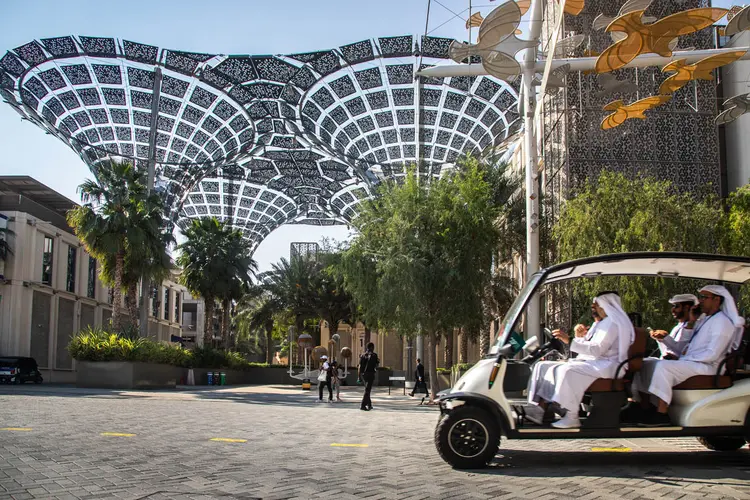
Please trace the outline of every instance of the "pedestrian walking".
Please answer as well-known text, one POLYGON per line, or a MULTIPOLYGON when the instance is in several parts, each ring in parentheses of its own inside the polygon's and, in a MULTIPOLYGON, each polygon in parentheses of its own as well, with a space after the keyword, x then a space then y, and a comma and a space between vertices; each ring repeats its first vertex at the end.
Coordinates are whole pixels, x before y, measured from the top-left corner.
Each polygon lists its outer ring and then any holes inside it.
POLYGON ((371 392, 377 368, 380 362, 378 357, 374 350, 374 344, 370 342, 366 347, 366 351, 360 356, 359 371, 360 379, 365 383, 365 389, 360 409, 364 411, 368 411, 372 410, 371 392))
POLYGON ((334 391, 336 395, 335 402, 341 402, 342 400, 340 397, 340 390, 341 384, 345 376, 342 367, 335 361, 331 362, 332 368, 332 379, 334 391))
POLYGON ((321 365, 318 377, 319 387, 319 397, 318 402, 323 402, 323 391, 324 387, 327 387, 329 396, 328 400, 329 404, 333 400, 331 383, 332 377, 332 369, 327 356, 321 356, 322 365, 321 365))
POLYGON ((415 375, 415 385, 413 391, 409 394, 412 398, 415 394, 415 393, 420 391, 420 389, 423 389, 425 394, 429 395, 425 379, 424 371, 424 367, 422 363, 420 358, 417 358, 417 364, 414 375, 415 375))

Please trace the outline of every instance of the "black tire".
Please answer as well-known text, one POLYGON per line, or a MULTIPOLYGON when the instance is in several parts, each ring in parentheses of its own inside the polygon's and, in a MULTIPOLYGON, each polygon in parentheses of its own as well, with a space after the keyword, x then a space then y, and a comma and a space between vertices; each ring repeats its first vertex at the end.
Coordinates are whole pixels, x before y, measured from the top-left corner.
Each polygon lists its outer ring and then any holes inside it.
POLYGON ((38 377, 34 379, 34 383, 37 384, 41 384, 43 382, 43 378, 42 377, 38 377))
POLYGON ((740 436, 713 436, 709 437, 698 437, 697 440, 709 450, 726 452, 739 450, 741 448, 746 444, 746 440, 740 436))
POLYGON ((16 376, 15 381, 14 379, 14 384, 18 385, 22 383, 21 377, 20 376, 16 376))
POLYGON ((491 414, 481 408, 469 406, 461 406, 449 412, 439 421, 435 431, 435 443, 440 456, 455 469, 475 469, 484 468, 495 456, 499 447, 500 439, 500 425, 491 414))

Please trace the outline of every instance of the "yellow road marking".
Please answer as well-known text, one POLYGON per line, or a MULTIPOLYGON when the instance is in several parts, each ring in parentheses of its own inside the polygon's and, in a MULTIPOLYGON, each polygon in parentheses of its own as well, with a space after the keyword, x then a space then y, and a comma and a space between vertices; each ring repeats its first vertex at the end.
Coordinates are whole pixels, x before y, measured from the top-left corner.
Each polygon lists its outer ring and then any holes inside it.
POLYGON ((32 428, 20 427, 3 427, 5 428, 0 428, 0 431, 32 431, 32 428))
POLYGON ((101 434, 102 436, 121 437, 132 437, 136 435, 137 434, 127 433, 122 433, 106 432, 102 432, 101 434))
POLYGON ((353 447, 364 448, 370 446, 367 444, 357 444, 337 443, 333 443, 329 446, 336 447, 353 447))
POLYGON ((235 443, 244 443, 248 441, 245 439, 222 438, 221 438, 211 438, 210 441, 224 442, 235 443))
POLYGON ((631 448, 623 447, 593 447, 590 451, 597 452, 632 452, 631 448))

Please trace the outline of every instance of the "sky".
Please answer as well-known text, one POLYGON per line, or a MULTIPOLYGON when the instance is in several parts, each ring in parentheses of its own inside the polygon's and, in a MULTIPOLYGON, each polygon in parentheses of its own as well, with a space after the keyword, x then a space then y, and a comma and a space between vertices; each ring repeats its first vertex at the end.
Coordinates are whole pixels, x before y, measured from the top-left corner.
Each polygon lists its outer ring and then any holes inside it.
MULTIPOLYGON (((4 0, 0 22, 0 54, 35 39, 67 35, 109 36, 178 50, 224 54, 282 54, 327 49, 374 37, 424 33, 428 0, 380 0, 373 2, 345 0, 287 0, 280 2, 253 0, 149 0, 103 1, 79 0, 4 0)), ((68 146, 26 121, 7 105, 0 105, 0 175, 29 175, 77 202, 81 200, 75 189, 90 175, 88 168, 68 146)), ((319 241, 324 237, 340 240, 349 238, 351 233, 346 226, 325 227, 286 225, 275 230, 257 249, 254 256, 263 272, 281 257, 289 257, 289 243, 297 241, 319 241)), ((432 1, 429 28, 434 36, 465 37, 464 20, 455 17, 448 9, 466 16, 468 0, 440 0, 444 7, 432 1)), ((486 14, 491 8, 488 0, 475 1, 474 10, 482 10, 486 14)))
MULTIPOLYGON (((3 7, 0 19, 0 54, 35 39, 67 35, 110 36, 177 50, 226 54, 281 54, 328 49, 369 38, 410 34, 420 35, 425 32, 428 0, 380 0, 367 2, 359 0, 287 0, 280 2, 253 0, 129 0, 116 2, 96 0, 2 0, 3 7)), ((68 146, 24 120, 7 105, 0 105, 0 175, 29 175, 75 201, 81 201, 75 189, 90 175, 88 168, 68 146)), ((281 257, 288 257, 290 243, 297 241, 320 241, 323 237, 341 240, 352 236, 346 226, 324 227, 289 225, 276 229, 258 248, 254 256, 263 272, 281 257)), ((430 4, 429 31, 431 35, 467 39, 464 23, 468 13, 468 0, 434 0, 430 4)), ((473 0, 473 9, 485 15, 500 2, 490 4, 490 0, 473 0)), ((729 0, 720 0, 716 5, 729 7, 729 0)))

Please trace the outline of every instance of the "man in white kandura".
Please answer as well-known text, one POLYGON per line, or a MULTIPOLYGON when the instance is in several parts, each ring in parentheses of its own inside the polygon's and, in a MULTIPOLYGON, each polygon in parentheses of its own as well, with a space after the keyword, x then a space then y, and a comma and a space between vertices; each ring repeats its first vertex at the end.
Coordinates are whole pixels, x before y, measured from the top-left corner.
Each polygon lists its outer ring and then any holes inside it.
POLYGON ((605 292, 595 297, 592 305, 600 319, 587 333, 583 328, 576 331, 576 337, 571 340, 567 334, 559 330, 554 330, 553 335, 563 342, 570 345, 570 352, 579 354, 576 358, 544 369, 534 369, 531 376, 528 401, 545 406, 549 403, 555 403, 566 412, 562 418, 551 425, 557 428, 576 428, 581 426, 578 413, 581 401, 587 388, 598 378, 614 378, 616 369, 619 363, 627 359, 629 348, 634 339, 634 331, 632 323, 622 308, 620 298, 615 292, 605 292))
POLYGON ((671 313, 678 323, 669 333, 664 330, 652 330, 650 336, 657 341, 660 353, 658 357, 650 357, 644 358, 641 370, 635 373, 631 387, 633 402, 626 407, 621 414, 623 421, 632 423, 642 420, 646 412, 655 411, 656 407, 651 404, 649 395, 644 392, 650 385, 656 363, 661 359, 678 359, 689 343, 694 331, 694 327, 700 315, 698 304, 698 298, 692 294, 677 294, 670 299, 671 313))
POLYGON ((727 354, 738 347, 742 339, 744 320, 739 315, 733 298, 725 287, 717 285, 709 285, 700 289, 698 297, 705 317, 696 326, 689 342, 680 355, 678 360, 658 360, 646 392, 658 398, 657 411, 645 417, 640 426, 656 426, 671 425, 667 410, 672 399, 673 387, 696 375, 714 375, 718 366, 727 354))

